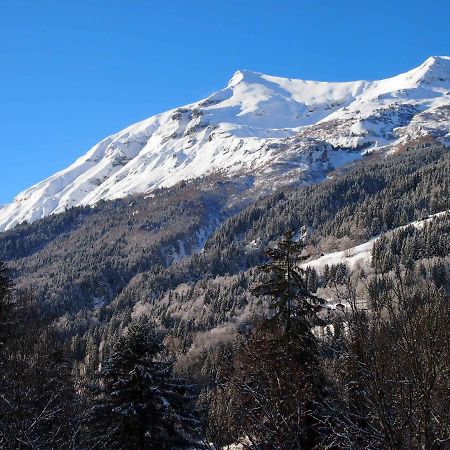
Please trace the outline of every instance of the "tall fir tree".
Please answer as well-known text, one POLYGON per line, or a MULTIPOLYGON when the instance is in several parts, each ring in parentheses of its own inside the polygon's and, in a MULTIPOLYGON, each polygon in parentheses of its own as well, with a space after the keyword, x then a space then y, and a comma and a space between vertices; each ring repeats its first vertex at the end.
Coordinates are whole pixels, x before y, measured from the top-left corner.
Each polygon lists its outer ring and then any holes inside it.
POLYGON ((266 281, 253 288, 253 293, 272 297, 271 307, 275 313, 269 320, 263 320, 252 332, 250 338, 241 345, 222 381, 211 396, 210 421, 211 435, 220 435, 224 422, 227 428, 222 445, 244 438, 243 445, 251 444, 252 448, 290 450, 301 448, 316 448, 323 426, 317 419, 320 398, 325 394, 325 382, 318 359, 318 342, 311 330, 316 315, 317 307, 324 302, 308 290, 306 272, 298 265, 308 257, 302 255, 305 245, 304 240, 294 241, 294 234, 288 231, 277 245, 266 252, 271 261, 260 268, 269 276, 266 281))
POLYGON ((268 275, 268 280, 251 289, 254 294, 270 296, 272 300, 270 306, 275 313, 271 321, 283 327, 287 333, 295 331, 304 337, 311 338, 311 323, 314 319, 317 309, 324 301, 310 292, 308 287, 306 270, 300 267, 300 263, 309 257, 302 254, 305 248, 305 239, 306 231, 303 227, 303 237, 295 242, 293 232, 288 230, 275 247, 267 249, 265 253, 270 260, 266 265, 259 266, 261 270, 268 275))

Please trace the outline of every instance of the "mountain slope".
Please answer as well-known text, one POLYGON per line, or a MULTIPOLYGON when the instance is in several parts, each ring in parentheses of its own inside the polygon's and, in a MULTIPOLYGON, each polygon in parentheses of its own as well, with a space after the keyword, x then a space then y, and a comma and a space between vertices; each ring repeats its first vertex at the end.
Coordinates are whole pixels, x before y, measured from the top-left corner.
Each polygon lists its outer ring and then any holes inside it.
POLYGON ((227 208, 228 200, 237 196, 244 187, 231 180, 213 176, 156 191, 151 195, 136 195, 129 198, 99 203, 93 208, 73 208, 59 215, 53 215, 30 224, 24 224, 0 234, 0 260, 7 261, 18 288, 32 288, 36 297, 58 313, 75 312, 93 306, 100 297, 108 308, 124 308, 140 299, 154 299, 169 288, 218 276, 238 274, 263 262, 263 250, 275 242, 289 229, 297 231, 305 224, 310 231, 309 240, 313 246, 310 253, 316 257, 363 243, 380 234, 448 209, 450 153, 447 148, 436 146, 409 151, 390 158, 355 164, 347 173, 324 182, 280 193, 258 201, 237 214, 227 208), (214 212, 216 220, 210 221, 214 212), (205 244, 205 238, 212 232, 205 244))
POLYGON ((69 167, 19 194, 12 204, 0 208, 0 232, 24 221, 32 221, 74 206, 94 204, 102 199, 112 199, 175 184, 180 181, 219 171, 232 175, 250 175, 255 194, 270 190, 282 183, 302 182, 323 177, 329 170, 351 162, 370 150, 383 150, 415 138, 430 135, 444 143, 450 143, 450 57, 431 57, 416 69, 385 80, 330 83, 280 78, 247 71, 236 71, 227 87, 198 102, 151 117, 101 141, 69 167))

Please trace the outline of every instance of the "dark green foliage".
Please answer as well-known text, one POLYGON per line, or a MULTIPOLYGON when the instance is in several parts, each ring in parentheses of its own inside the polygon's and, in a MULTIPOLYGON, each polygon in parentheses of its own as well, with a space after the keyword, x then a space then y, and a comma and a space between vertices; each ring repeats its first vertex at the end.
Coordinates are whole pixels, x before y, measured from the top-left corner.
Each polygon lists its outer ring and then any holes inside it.
POLYGON ((373 263, 375 268, 380 272, 386 272, 393 269, 400 263, 409 268, 413 267, 415 261, 425 258, 444 257, 450 253, 450 214, 445 214, 440 217, 435 217, 432 221, 425 223, 423 227, 419 228, 412 225, 398 230, 390 235, 383 236, 375 242, 372 251, 373 263))
POLYGON ((272 297, 270 308, 275 311, 273 317, 262 321, 252 332, 249 339, 242 344, 231 361, 227 361, 222 374, 223 379, 210 395, 209 418, 211 436, 220 436, 226 443, 239 441, 245 436, 255 448, 292 450, 300 448, 313 448, 318 445, 321 426, 317 418, 320 413, 320 400, 325 395, 326 383, 319 365, 318 340, 311 331, 318 306, 325 302, 308 291, 306 272, 297 265, 308 257, 302 254, 305 246, 303 240, 293 241, 293 232, 287 232, 276 246, 265 251, 270 261, 259 269, 269 277, 253 289, 254 294, 272 297), (225 422, 225 430, 222 434, 220 430, 225 422))
POLYGON ((450 176, 450 155, 445 147, 436 146, 420 150, 416 150, 385 159, 371 162, 363 161, 347 174, 330 181, 296 190, 288 194, 277 194, 273 198, 259 202, 231 218, 218 229, 207 243, 207 247, 223 247, 238 240, 248 242, 259 238, 268 242, 282 235, 289 229, 298 230, 303 224, 313 228, 313 239, 322 239, 327 236, 341 237, 348 236, 365 240, 382 232, 449 208, 450 176))
POLYGON ((323 278, 323 284, 325 285, 343 284, 347 278, 349 274, 349 269, 345 263, 337 263, 330 266, 327 265, 325 268, 323 278))
POLYGON ((319 277, 316 269, 309 266, 305 268, 305 273, 307 290, 312 293, 317 291, 318 288, 320 283, 319 277))
POLYGON ((127 334, 119 339, 111 355, 106 361, 100 375, 101 391, 95 398, 91 417, 89 419, 92 423, 89 430, 92 445, 96 448, 119 449, 153 449, 158 450, 188 447, 193 444, 192 437, 196 424, 190 409, 191 398, 188 386, 183 382, 173 377, 171 365, 158 359, 162 348, 160 339, 144 324, 135 324, 128 329, 127 334))
POLYGON ((268 275, 268 279, 252 289, 253 293, 257 295, 268 295, 273 299, 269 307, 275 311, 274 319, 289 331, 292 327, 301 328, 303 332, 309 330, 311 321, 318 305, 325 302, 311 293, 308 289, 306 271, 299 266, 299 262, 309 259, 307 255, 302 255, 305 245, 302 239, 295 241, 293 231, 288 231, 275 247, 266 250, 266 255, 271 261, 259 268, 268 275))

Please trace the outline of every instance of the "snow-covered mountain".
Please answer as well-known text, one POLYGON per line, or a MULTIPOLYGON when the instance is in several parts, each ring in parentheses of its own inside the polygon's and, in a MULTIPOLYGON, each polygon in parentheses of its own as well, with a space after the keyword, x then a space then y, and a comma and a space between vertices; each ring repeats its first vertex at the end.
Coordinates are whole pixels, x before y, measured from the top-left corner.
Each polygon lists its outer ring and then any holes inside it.
POLYGON ((151 117, 103 140, 67 168, 19 194, 12 204, 0 208, 0 230, 8 229, 25 220, 32 221, 73 206, 94 204, 102 199, 111 199, 175 184, 180 181, 219 171, 231 176, 250 175, 256 191, 273 187, 286 182, 302 182, 322 176, 329 170, 360 158, 365 152, 385 150, 419 137, 430 136, 446 144, 450 143, 450 57, 430 57, 413 70, 385 80, 330 83, 281 78, 248 71, 239 71, 234 74, 227 86, 204 100, 151 117))

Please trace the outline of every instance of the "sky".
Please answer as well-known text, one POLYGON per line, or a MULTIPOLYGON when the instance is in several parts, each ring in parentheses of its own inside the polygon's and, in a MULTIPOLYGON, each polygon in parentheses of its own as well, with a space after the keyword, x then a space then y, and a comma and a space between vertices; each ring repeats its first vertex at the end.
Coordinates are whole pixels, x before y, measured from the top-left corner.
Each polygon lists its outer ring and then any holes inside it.
POLYGON ((450 2, 438 0, 416 1, 284 0, 175 0, 167 1, 145 0, 0 0, 0 204, 9 202, 22 190, 66 167, 104 137, 157 113, 198 100, 225 86, 236 70, 247 69, 273 75, 325 81, 342 81, 385 78, 416 67, 431 55, 450 55, 450 2))

